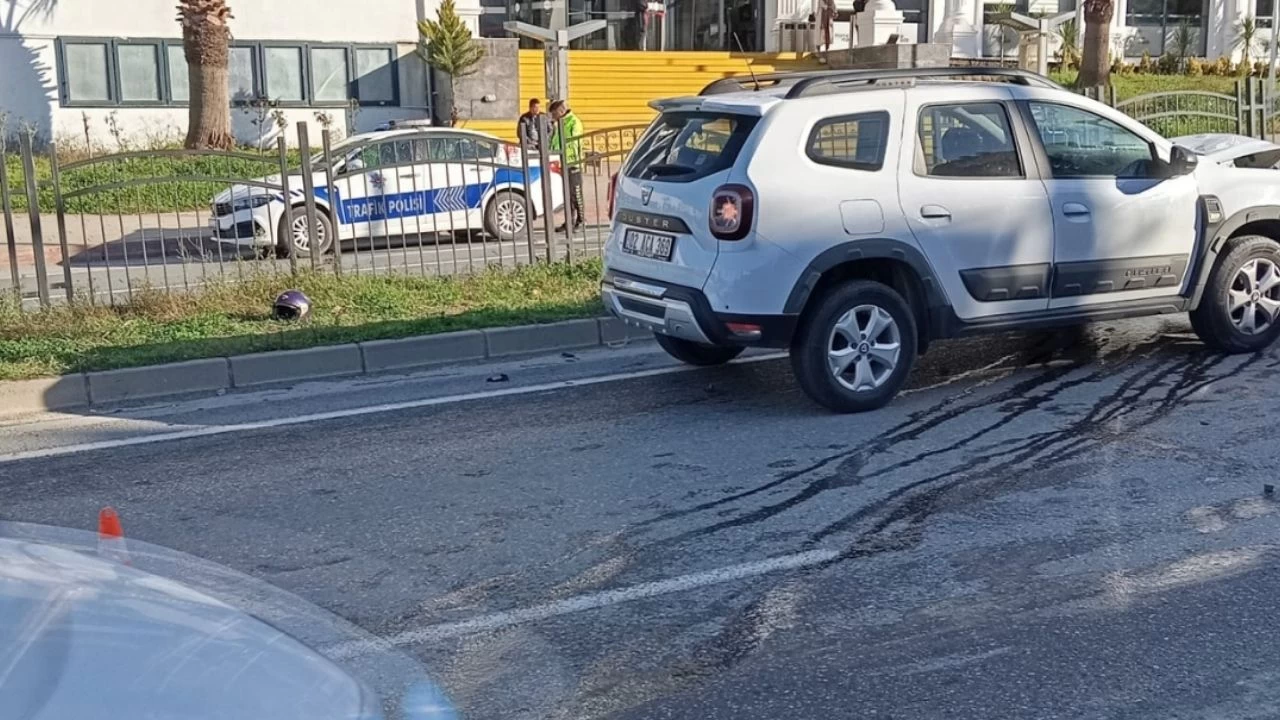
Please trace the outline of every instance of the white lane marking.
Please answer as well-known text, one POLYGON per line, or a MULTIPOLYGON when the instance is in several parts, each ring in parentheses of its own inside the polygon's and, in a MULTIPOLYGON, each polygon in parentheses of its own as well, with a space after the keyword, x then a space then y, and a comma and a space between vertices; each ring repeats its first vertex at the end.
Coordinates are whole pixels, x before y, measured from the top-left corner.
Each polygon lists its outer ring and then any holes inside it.
MULTIPOLYGON (((638 600, 691 590, 777 572, 807 568, 831 561, 839 557, 840 551, 819 549, 730 566, 612 590, 586 594, 524 608, 481 615, 462 621, 438 624, 401 632, 375 641, 379 645, 401 646, 434 641, 489 631, 638 600)), ((347 657, 359 654, 360 650, 368 647, 368 643, 352 643, 332 648, 337 655, 347 657)))
MULTIPOLYGON (((175 431, 30 450, 0 455, 0 464, 26 460, 61 456, 93 451, 243 432, 426 407, 559 390, 692 371, 700 368, 681 365, 546 383, 359 407, 227 425, 200 427, 175 431)), ((732 364, 745 364, 775 360, 786 356, 785 352, 736 359, 732 364)))

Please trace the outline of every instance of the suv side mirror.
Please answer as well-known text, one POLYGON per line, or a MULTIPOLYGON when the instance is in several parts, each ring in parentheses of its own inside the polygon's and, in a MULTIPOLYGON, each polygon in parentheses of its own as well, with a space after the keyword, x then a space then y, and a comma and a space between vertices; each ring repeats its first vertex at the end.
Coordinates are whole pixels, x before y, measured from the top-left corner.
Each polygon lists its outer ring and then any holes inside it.
POLYGON ((1191 173, 1198 165, 1198 156, 1194 153, 1180 146, 1176 145, 1172 147, 1170 155, 1170 171, 1173 176, 1179 176, 1191 173))

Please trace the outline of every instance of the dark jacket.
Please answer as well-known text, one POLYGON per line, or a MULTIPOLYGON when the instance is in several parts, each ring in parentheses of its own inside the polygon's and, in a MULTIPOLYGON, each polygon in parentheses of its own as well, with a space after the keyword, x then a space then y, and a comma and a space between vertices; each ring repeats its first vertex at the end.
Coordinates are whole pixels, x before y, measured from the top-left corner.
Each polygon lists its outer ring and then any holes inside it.
POLYGON ((535 115, 529 112, 525 112, 519 117, 517 128, 517 135, 521 145, 530 148, 536 149, 538 145, 538 139, 539 127, 544 118, 542 114, 535 115))

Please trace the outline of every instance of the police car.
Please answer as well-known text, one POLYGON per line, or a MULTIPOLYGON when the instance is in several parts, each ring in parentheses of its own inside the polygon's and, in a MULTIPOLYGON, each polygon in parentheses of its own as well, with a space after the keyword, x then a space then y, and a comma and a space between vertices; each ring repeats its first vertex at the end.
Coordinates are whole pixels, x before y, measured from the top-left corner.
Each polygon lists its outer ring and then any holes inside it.
POLYGON ((329 167, 323 152, 311 158, 315 204, 318 210, 317 241, 313 242, 308 231, 302 175, 292 173, 284 184, 279 176, 243 181, 214 197, 210 224, 214 235, 220 242, 303 257, 329 251, 334 243, 365 238, 443 233, 480 228, 498 239, 512 239, 525 233, 529 223, 544 212, 541 182, 549 174, 552 212, 563 207, 563 183, 556 158, 551 158, 545 171, 536 158, 522 159, 519 147, 487 134, 455 128, 410 127, 356 134, 330 148, 329 167))

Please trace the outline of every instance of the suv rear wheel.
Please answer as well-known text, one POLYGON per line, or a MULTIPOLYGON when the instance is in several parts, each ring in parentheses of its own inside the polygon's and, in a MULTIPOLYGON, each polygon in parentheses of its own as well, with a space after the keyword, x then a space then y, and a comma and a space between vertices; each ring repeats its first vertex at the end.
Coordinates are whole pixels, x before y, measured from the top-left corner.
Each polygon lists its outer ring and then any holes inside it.
POLYGON ((799 385, 816 402, 836 412, 860 412, 880 408, 891 400, 905 382, 916 357, 917 331, 913 312, 907 302, 892 288, 879 282, 858 280, 833 288, 801 328, 792 346, 791 360, 799 385))
POLYGON ((1214 268, 1199 305, 1190 315, 1193 327, 1201 339, 1211 348, 1230 353, 1252 352, 1268 347, 1280 334, 1280 244, 1264 236, 1244 236, 1233 241, 1234 245, 1214 268))
POLYGON ((656 341, 668 354, 684 363, 697 366, 712 366, 724 364, 737 357, 746 348, 740 347, 708 345, 694 342, 661 334, 655 334, 656 341))

